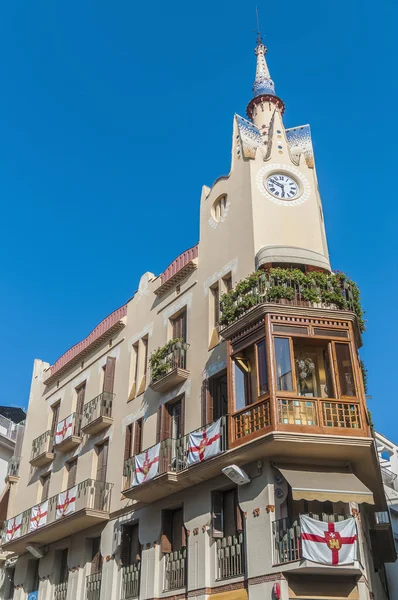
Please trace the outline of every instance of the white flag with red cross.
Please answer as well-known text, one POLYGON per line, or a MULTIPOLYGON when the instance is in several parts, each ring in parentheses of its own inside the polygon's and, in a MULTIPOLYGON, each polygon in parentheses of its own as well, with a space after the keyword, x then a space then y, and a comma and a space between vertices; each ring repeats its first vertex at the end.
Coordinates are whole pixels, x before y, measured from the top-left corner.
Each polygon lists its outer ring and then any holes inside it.
POLYGON ((68 437, 72 435, 73 425, 73 415, 70 416, 59 422, 57 425, 55 436, 55 445, 59 444, 68 437))
POLYGON ((6 543, 21 536, 22 513, 12 518, 7 521, 6 538, 6 543))
POLYGON ((75 512, 77 491, 77 486, 75 486, 66 491, 59 494, 58 495, 56 510, 56 519, 58 519, 71 514, 75 512))
POLYGON ((48 506, 48 500, 42 503, 31 508, 31 513, 29 527, 30 532, 35 530, 47 524, 48 506))
POLYGON ((143 452, 135 456, 135 466, 132 485, 135 486, 146 482, 154 478, 158 474, 160 457, 160 442, 154 446, 143 452))
POLYGON ((302 554, 303 558, 319 563, 331 565, 352 564, 357 558, 357 532, 355 518, 350 518, 337 522, 323 522, 302 514, 300 518, 302 549, 302 554))
POLYGON ((215 456, 221 452, 221 447, 220 443, 221 439, 221 418, 213 423, 208 425, 200 430, 190 433, 189 438, 188 448, 187 465, 189 466, 215 456))

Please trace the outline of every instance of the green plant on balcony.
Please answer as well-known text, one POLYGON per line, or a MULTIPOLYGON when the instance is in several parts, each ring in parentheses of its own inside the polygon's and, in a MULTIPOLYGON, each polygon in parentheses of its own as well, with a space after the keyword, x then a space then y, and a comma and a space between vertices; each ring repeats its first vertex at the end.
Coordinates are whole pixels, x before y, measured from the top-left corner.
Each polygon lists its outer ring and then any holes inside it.
POLYGON ((170 362, 166 360, 173 352, 176 348, 181 347, 184 342, 184 340, 180 338, 176 338, 168 341, 164 346, 160 347, 152 353, 149 359, 149 363, 151 370, 151 377, 152 381, 156 381, 167 374, 171 370, 170 362))
POLYGON ((251 308, 263 302, 268 302, 284 300, 293 301, 296 297, 303 301, 313 304, 321 304, 334 306, 340 309, 351 309, 357 314, 361 332, 365 329, 364 315, 360 301, 359 287, 342 272, 328 273, 315 271, 303 272, 298 269, 272 268, 267 272, 260 270, 253 273, 243 280, 238 282, 233 290, 222 295, 220 303, 221 313, 220 325, 225 326, 231 324, 251 308))

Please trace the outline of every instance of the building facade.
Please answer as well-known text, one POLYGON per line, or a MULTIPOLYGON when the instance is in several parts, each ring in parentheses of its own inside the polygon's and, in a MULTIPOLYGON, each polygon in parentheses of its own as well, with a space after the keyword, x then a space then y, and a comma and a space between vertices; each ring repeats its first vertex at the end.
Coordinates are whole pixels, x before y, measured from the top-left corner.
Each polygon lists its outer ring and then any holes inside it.
POLYGON ((40 600, 79 600, 185 598, 228 600, 271 598, 313 598, 388 599, 384 563, 395 560, 395 548, 374 440, 371 434, 359 356, 363 323, 357 287, 343 275, 331 271, 309 125, 286 129, 283 123, 284 102, 277 96, 265 59, 266 48, 258 38, 256 76, 246 118, 234 116, 231 172, 202 190, 200 206, 200 241, 173 261, 160 276, 144 272, 134 297, 104 320, 86 337, 51 365, 37 359, 34 364, 27 420, 17 481, 12 483, 7 521, 3 530, 2 547, 8 554, 1 597, 22 600, 38 593, 40 600), (303 559, 299 516, 305 513, 333 525, 353 515, 359 536, 357 560, 349 565, 323 565, 303 559))

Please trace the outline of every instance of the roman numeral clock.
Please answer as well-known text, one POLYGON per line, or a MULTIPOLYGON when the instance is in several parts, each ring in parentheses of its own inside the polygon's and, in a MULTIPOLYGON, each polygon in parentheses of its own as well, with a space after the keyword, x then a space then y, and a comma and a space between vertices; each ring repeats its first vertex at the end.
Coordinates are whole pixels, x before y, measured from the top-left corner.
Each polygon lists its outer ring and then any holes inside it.
POLYGON ((310 196, 311 188, 307 178, 295 167, 275 163, 266 166, 260 169, 256 177, 257 185, 262 194, 272 201, 284 206, 293 206, 304 203, 310 196))

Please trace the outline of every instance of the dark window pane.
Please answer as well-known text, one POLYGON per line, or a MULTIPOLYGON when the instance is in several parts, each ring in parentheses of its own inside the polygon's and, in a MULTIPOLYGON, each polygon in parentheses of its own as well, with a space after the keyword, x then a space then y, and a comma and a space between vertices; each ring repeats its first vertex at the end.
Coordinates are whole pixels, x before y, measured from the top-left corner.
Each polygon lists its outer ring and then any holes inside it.
POLYGON ((337 366, 338 370, 338 374, 340 389, 341 396, 355 396, 355 392, 354 377, 352 365, 349 344, 337 343, 335 345, 337 366))
POLYGON ((246 406, 246 402, 247 380, 246 373, 238 363, 234 361, 234 375, 235 397, 235 409, 238 411, 246 406))
POLYGON ((266 344, 265 340, 263 340, 257 344, 257 351, 258 373, 258 378, 259 394, 260 396, 269 392, 268 384, 268 372, 267 363, 266 344))
POLYGON ((293 391, 292 367, 291 362, 289 339, 285 338, 275 338, 274 342, 276 367, 277 385, 277 389, 280 391, 293 391))

